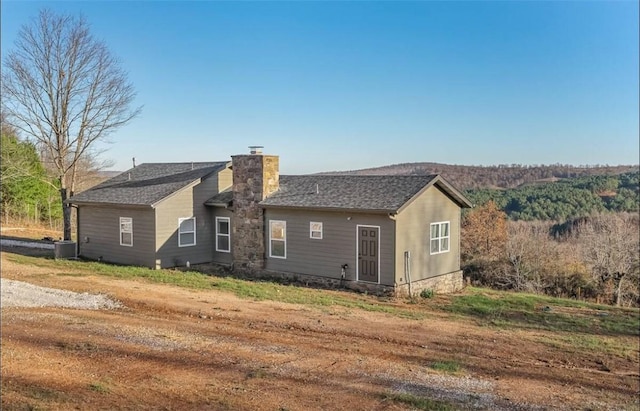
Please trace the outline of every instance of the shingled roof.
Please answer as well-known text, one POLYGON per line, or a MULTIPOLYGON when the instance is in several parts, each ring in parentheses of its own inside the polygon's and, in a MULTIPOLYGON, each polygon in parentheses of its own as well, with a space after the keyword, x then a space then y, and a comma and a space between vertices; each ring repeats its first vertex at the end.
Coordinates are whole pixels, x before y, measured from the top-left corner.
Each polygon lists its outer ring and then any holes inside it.
POLYGON ((230 162, 224 161, 221 162, 169 163, 145 163, 131 169, 92 188, 69 198, 66 202, 74 204, 107 204, 130 205, 153 206, 161 200, 198 180, 224 169, 230 162))
POLYGON ((471 207, 471 203, 459 192, 438 175, 416 176, 373 176, 351 175, 305 175, 301 176, 280 176, 279 190, 264 200, 260 204, 264 207, 328 209, 333 210, 355 210, 396 213, 415 196, 432 185, 436 184, 448 195, 462 207, 471 207))
POLYGON ((233 192, 231 188, 230 188, 215 195, 207 200, 204 204, 208 206, 228 207, 232 204, 233 198, 233 192))

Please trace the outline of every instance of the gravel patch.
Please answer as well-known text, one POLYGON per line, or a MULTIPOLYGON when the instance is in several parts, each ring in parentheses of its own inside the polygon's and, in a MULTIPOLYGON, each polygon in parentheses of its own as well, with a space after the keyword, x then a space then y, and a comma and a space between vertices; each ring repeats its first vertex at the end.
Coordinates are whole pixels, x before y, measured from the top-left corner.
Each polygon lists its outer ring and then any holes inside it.
POLYGON ((0 304, 2 308, 15 307, 56 307, 82 309, 93 310, 122 308, 122 305, 118 302, 113 300, 104 295, 85 293, 79 293, 58 289, 49 288, 37 286, 24 282, 0 278, 0 304))

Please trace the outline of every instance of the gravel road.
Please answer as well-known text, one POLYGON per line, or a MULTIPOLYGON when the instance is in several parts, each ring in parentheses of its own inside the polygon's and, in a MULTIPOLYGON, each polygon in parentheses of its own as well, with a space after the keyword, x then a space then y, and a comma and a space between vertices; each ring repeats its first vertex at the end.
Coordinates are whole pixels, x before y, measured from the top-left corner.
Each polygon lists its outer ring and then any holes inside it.
MULTIPOLYGON (((122 306, 119 302, 114 301, 103 295, 99 295, 86 293, 77 293, 65 290, 42 287, 37 286, 24 282, 5 279, 0 279, 1 296, 0 301, 1 308, 16 307, 56 307, 95 310, 104 309, 114 309, 122 306)), ((20 241, 6 239, 0 239, 0 245, 6 247, 18 246, 21 247, 45 249, 53 249, 55 245, 38 242, 20 241)))
POLYGON ((100 294, 79 293, 63 290, 36 286, 25 282, 5 279, 0 279, 0 290, 1 288, 0 304, 2 308, 15 307, 56 307, 95 310, 104 309, 114 309, 122 307, 120 303, 100 294))

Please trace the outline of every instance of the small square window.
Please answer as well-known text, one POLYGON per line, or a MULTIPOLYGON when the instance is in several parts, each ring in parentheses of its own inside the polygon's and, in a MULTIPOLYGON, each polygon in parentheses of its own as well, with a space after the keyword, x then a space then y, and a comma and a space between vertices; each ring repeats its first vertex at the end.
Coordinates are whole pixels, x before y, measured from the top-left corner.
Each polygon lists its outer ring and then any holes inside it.
POLYGON ((315 239, 322 239, 323 237, 323 223, 321 222, 310 222, 310 238, 315 239))

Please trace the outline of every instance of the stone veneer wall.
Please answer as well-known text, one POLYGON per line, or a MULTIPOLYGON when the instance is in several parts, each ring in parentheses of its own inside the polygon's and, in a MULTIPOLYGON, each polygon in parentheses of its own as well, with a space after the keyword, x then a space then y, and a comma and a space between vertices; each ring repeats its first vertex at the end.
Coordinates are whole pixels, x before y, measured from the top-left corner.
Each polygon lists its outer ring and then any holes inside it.
MULTIPOLYGON (((461 270, 438 276, 417 281, 411 283, 411 294, 415 295, 419 295, 422 290, 430 289, 437 293, 443 294, 456 292, 461 290, 464 288, 463 275, 463 271, 461 270)), ((408 284, 404 284, 396 286, 396 295, 409 295, 409 288, 408 284)))
POLYGON ((300 274, 267 270, 261 270, 252 273, 252 278, 274 279, 285 280, 311 287, 316 287, 328 289, 339 289, 341 288, 353 290, 360 292, 382 296, 393 296, 395 293, 394 287, 390 286, 363 282, 346 279, 339 279, 313 275, 305 274, 300 274))
POLYGON ((232 245, 233 266, 236 270, 253 272, 264 268, 265 245, 263 209, 259 206, 259 202, 279 188, 279 157, 259 154, 232 156, 233 189, 233 210, 231 239, 232 245))
MULTIPOLYGON (((343 280, 313 275, 265 270, 256 270, 250 271, 246 270, 235 273, 241 275, 247 275, 247 278, 254 278, 287 280, 295 283, 313 287, 332 289, 338 289, 343 288, 383 296, 389 296, 404 297, 408 296, 408 289, 407 284, 397 285, 396 287, 362 282, 348 279, 343 280)), ((462 290, 464 286, 462 271, 458 271, 412 283, 412 294, 417 297, 423 289, 432 289, 436 293, 442 294, 456 292, 462 290)), ((191 267, 207 274, 220 274, 221 270, 225 273, 231 273, 235 271, 229 267, 218 263, 211 263, 191 267)))
MULTIPOLYGON (((344 288, 376 295, 385 296, 409 296, 408 284, 397 285, 396 287, 345 279, 343 280, 312 275, 262 270, 253 273, 252 277, 257 278, 276 278, 288 280, 309 286, 313 286, 325 288, 344 288)), ((437 294, 443 294, 456 292, 462 290, 464 287, 462 270, 443 275, 411 283, 411 291, 414 296, 419 295, 423 289, 431 289, 437 294)))

